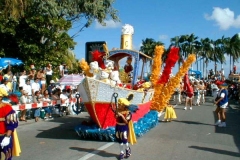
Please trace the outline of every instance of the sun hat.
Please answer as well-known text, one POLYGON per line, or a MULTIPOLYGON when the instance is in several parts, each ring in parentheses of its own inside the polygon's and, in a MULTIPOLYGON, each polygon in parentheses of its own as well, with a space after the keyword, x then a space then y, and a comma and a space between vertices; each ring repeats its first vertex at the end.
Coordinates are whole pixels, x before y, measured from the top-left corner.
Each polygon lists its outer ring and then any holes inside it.
POLYGON ((4 88, 0 87, 0 97, 3 97, 8 96, 8 93, 4 88))
POLYGON ((24 95, 29 93, 25 90, 23 90, 22 93, 24 95))
POLYGON ((228 86, 228 84, 227 83, 223 83, 219 85, 225 88, 229 87, 228 86))
POLYGON ((50 80, 50 83, 55 83, 55 81, 54 80, 50 80))

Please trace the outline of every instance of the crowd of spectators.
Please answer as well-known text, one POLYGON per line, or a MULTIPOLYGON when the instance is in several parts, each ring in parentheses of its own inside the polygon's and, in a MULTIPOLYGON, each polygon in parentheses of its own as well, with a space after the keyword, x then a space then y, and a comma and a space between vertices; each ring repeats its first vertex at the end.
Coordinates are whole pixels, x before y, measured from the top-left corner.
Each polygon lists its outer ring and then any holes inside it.
MULTIPOLYGON (((67 107, 69 103, 69 98, 71 98, 76 90, 72 87, 68 86, 62 86, 56 83, 53 79, 53 73, 52 66, 49 62, 46 66, 41 68, 37 70, 34 65, 30 65, 30 69, 28 72, 24 69, 19 73, 13 74, 10 66, 0 71, 0 87, 4 88, 9 94, 14 94, 18 95, 19 99, 19 104, 23 104, 38 103, 45 102, 49 104, 47 107, 28 110, 21 110, 19 118, 20 118, 20 121, 27 121, 27 118, 34 118, 37 123, 41 115, 41 112, 44 112, 44 117, 41 117, 45 120, 49 120, 53 119, 52 115, 54 110, 57 109, 58 111, 58 115, 61 116, 65 115, 67 111, 67 107), (53 100, 61 100, 61 104, 54 106, 51 104, 53 100)), ((59 67, 59 73, 58 78, 68 75, 68 70, 66 64, 62 63, 59 67)))

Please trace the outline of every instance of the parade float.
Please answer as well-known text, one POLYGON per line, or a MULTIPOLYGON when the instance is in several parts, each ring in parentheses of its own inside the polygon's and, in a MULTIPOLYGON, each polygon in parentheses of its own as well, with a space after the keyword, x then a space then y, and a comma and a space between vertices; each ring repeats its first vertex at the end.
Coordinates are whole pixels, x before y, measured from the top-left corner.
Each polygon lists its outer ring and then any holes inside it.
POLYGON ((163 111, 175 90, 175 88, 179 85, 182 78, 190 66, 195 60, 195 56, 190 55, 188 59, 184 62, 177 75, 170 78, 171 71, 178 59, 179 52, 178 48, 172 48, 167 57, 163 71, 161 71, 162 61, 162 56, 164 52, 164 46, 156 46, 154 53, 155 53, 153 61, 151 76, 150 78, 144 78, 143 74, 143 70, 148 61, 152 61, 152 58, 139 51, 132 50, 132 43, 133 27, 129 25, 125 25, 122 29, 121 42, 120 49, 114 49, 109 51, 106 44, 102 44, 102 48, 97 45, 91 47, 92 49, 90 59, 82 59, 79 64, 86 76, 79 85, 78 91, 85 106, 86 111, 90 114, 90 119, 75 127, 75 130, 81 139, 85 139, 109 141, 114 141, 116 120, 115 117, 118 107, 118 98, 125 98, 132 94, 131 104, 138 106, 138 110, 132 114, 132 119, 136 136, 138 137, 147 132, 158 124, 158 115, 163 111), (120 60, 126 59, 126 64, 123 69, 120 69, 120 60), (160 72, 162 73, 160 77, 160 72))

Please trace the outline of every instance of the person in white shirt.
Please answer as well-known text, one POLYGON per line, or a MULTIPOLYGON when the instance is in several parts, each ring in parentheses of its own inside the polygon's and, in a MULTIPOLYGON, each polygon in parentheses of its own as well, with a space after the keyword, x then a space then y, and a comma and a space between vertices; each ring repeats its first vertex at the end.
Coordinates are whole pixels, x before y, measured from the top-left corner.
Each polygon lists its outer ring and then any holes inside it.
POLYGON ((63 112, 64 114, 66 112, 66 108, 67 108, 69 102, 69 98, 67 94, 66 89, 63 89, 61 94, 60 95, 61 104, 60 111, 60 116, 63 116, 63 112))
POLYGON ((52 66, 49 62, 46 67, 45 74, 46 72, 46 79, 47 85, 49 85, 51 80, 52 80, 52 75, 53 73, 52 66))
POLYGON ((45 120, 49 120, 53 119, 52 114, 52 112, 53 108, 51 99, 49 97, 48 90, 45 90, 43 93, 43 102, 46 102, 50 105, 46 107, 44 107, 44 109, 46 114, 44 118, 45 120))
POLYGON ((34 81, 31 86, 32 88, 32 95, 35 95, 36 90, 37 91, 41 91, 41 88, 39 83, 39 79, 37 78, 35 78, 34 81))
POLYGON ((30 100, 31 99, 32 102, 32 88, 30 84, 30 79, 28 79, 27 78, 26 83, 23 87, 23 91, 24 89, 27 93, 30 100))
MULTIPOLYGON (((26 83, 26 79, 29 77, 26 75, 26 73, 25 69, 22 73, 21 71, 21 75, 19 77, 19 88, 23 88, 23 87, 26 83)), ((20 90, 21 90, 22 89, 20 89, 20 90)))
MULTIPOLYGON (((20 98, 20 103, 22 104, 26 104, 30 103, 30 98, 29 100, 28 93, 27 92, 23 90, 22 92, 22 96, 20 98)), ((26 117, 26 115, 27 109, 25 109, 21 111, 20 121, 24 121, 27 122, 26 117)))
POLYGON ((212 90, 212 95, 214 98, 214 100, 217 96, 219 90, 218 86, 214 83, 213 82, 211 86, 212 90))

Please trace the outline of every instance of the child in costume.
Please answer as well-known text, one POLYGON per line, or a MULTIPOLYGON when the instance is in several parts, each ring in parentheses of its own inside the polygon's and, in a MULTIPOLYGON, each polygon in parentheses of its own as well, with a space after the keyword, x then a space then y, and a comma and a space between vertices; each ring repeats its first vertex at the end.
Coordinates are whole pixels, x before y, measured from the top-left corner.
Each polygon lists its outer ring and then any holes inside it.
POLYGON ((173 106, 168 104, 165 110, 167 110, 165 112, 165 116, 163 121, 170 122, 173 120, 171 119, 176 119, 177 117, 174 109, 173 106))
POLYGON ((14 143, 13 139, 15 140, 15 137, 13 138, 14 133, 13 133, 16 127, 17 128, 18 127, 18 123, 17 116, 15 112, 12 108, 11 104, 2 102, 3 97, 7 96, 8 94, 4 89, 0 87, 0 154, 0 159, 8 160, 12 160, 13 150, 14 143))
POLYGON ((130 96, 127 97, 129 98, 119 98, 118 101, 118 107, 116 113, 116 125, 115 129, 116 135, 116 139, 120 146, 120 154, 119 159, 121 160, 121 159, 130 157, 131 153, 131 149, 129 146, 129 141, 131 144, 136 143, 136 139, 135 134, 133 129, 133 125, 131 120, 132 116, 131 111, 134 112, 136 111, 138 107, 134 105, 131 105, 129 101, 131 96, 131 99, 133 95, 130 96), (124 144, 125 145, 126 155, 124 152, 124 144))

